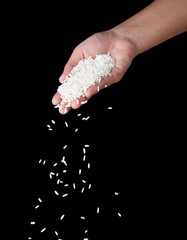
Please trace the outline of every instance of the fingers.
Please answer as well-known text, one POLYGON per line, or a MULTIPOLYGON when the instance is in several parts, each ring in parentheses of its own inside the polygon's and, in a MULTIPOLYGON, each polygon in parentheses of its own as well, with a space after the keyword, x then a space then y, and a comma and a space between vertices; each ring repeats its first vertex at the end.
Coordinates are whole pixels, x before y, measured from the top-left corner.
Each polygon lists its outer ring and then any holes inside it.
POLYGON ((64 105, 62 105, 59 109, 59 113, 64 115, 65 114, 66 114, 70 111, 71 107, 67 107, 65 103, 64 105))
MULTIPOLYGON (((63 105, 59 108, 59 112, 62 114, 65 114, 69 112, 71 108, 76 109, 77 109, 87 102, 90 98, 104 88, 108 87, 113 84, 113 82, 112 77, 103 77, 100 83, 98 83, 89 87, 86 91, 83 97, 82 95, 81 97, 74 100, 72 102, 70 108, 69 106, 68 108, 66 103, 62 104, 63 105)), ((57 92, 53 97, 52 99, 52 103, 55 105, 59 104, 60 103, 62 99, 61 98, 60 93, 57 92)))
POLYGON ((62 100, 59 92, 56 92, 52 99, 52 104, 55 105, 59 104, 61 101, 62 100))

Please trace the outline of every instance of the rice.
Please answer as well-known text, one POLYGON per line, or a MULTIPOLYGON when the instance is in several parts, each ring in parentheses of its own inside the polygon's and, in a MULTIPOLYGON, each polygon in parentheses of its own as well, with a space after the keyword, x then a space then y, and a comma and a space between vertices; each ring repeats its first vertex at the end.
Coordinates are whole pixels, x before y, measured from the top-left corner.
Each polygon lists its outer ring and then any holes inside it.
POLYGON ((42 233, 43 232, 47 229, 45 228, 43 228, 40 232, 42 233))
MULTIPOLYGON (((62 84, 59 86, 57 90, 60 94, 62 101, 55 107, 60 108, 65 103, 66 103, 66 107, 70 107, 72 101, 79 98, 84 95, 86 91, 91 85, 95 85, 97 83, 101 82, 101 78, 104 76, 111 76, 111 70, 114 66, 114 58, 113 58, 108 54, 101 54, 96 56, 94 60, 91 56, 89 58, 80 60, 78 63, 66 77, 62 84)), ((80 103, 83 104, 87 102, 88 101, 84 101, 80 103)), ((99 92, 99 86, 97 89, 98 89, 99 92)))
POLYGON ((64 213, 60 218, 61 221, 65 216, 64 213))

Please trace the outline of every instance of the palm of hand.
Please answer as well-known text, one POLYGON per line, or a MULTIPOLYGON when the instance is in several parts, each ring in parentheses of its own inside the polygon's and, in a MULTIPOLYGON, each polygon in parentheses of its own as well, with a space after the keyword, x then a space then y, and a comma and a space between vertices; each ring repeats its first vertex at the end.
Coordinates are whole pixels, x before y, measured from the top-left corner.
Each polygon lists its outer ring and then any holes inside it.
MULTIPOLYGON (((79 103, 75 100, 72 102, 71 107, 62 106, 59 110, 62 114, 66 113, 72 108, 76 109, 81 106, 80 102, 90 99, 93 95, 97 93, 98 85, 100 90, 104 88, 105 86, 109 86, 121 80, 121 79, 130 65, 133 58, 134 49, 131 43, 128 38, 124 37, 118 35, 108 31, 109 32, 104 32, 95 34, 90 37, 77 46, 74 50, 69 60, 66 65, 62 74, 59 80, 62 82, 72 69, 81 59, 86 58, 90 56, 94 58, 98 54, 105 54, 109 53, 115 60, 115 66, 111 72, 112 76, 108 77, 103 77, 101 82, 89 87, 85 93, 85 97, 79 98, 79 103)), ((54 105, 55 105, 61 102, 60 94, 57 92, 54 96, 52 101, 54 105)))

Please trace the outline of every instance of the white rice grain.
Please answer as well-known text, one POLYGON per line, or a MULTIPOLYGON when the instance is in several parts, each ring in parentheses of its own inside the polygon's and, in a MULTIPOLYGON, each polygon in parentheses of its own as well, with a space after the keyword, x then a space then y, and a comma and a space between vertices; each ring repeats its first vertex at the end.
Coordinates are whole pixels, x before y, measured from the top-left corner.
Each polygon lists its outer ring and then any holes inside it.
POLYGON ((82 105, 87 103, 89 101, 85 100, 87 101, 82 101, 81 103, 82 105))
POLYGON ((62 195, 63 198, 69 195, 68 194, 68 193, 62 195))
POLYGON ((64 213, 60 218, 60 220, 63 220, 64 216, 65 217, 64 213))
POLYGON ((97 207, 97 213, 98 215, 100 210, 99 207, 97 207))
POLYGON ((44 228, 39 232, 43 233, 46 229, 47 228, 44 228))
POLYGON ((59 195, 59 191, 58 193, 55 189, 54 193, 57 195, 59 195))
POLYGON ((122 216, 119 212, 118 215, 120 218, 122 216))

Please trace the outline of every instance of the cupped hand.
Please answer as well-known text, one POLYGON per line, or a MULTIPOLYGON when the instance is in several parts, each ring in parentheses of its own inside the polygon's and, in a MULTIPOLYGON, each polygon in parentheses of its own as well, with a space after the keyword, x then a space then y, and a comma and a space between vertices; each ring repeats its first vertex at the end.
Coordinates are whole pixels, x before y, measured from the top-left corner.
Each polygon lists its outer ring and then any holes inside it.
MULTIPOLYGON (((66 76, 70 73, 73 67, 77 65, 80 60, 86 58, 86 59, 90 56, 93 58, 100 54, 105 54, 109 53, 115 60, 115 64, 114 68, 112 68, 111 72, 112 76, 107 76, 102 78, 101 82, 95 84, 89 87, 84 94, 85 96, 80 97, 78 101, 74 100, 71 104, 71 107, 66 107, 66 104, 64 104, 59 108, 59 112, 62 114, 68 113, 71 108, 76 109, 80 107, 82 102, 89 100, 92 96, 98 92, 98 85, 100 90, 113 84, 121 80, 126 71, 130 65, 132 61, 135 56, 136 51, 135 50, 135 45, 133 41, 129 36, 125 36, 118 33, 112 30, 103 32, 97 33, 91 36, 77 46, 74 50, 70 58, 65 66, 62 74, 59 79, 60 83, 64 81, 66 76)), ((55 105, 59 104, 62 100, 59 93, 56 92, 51 102, 55 105)))

